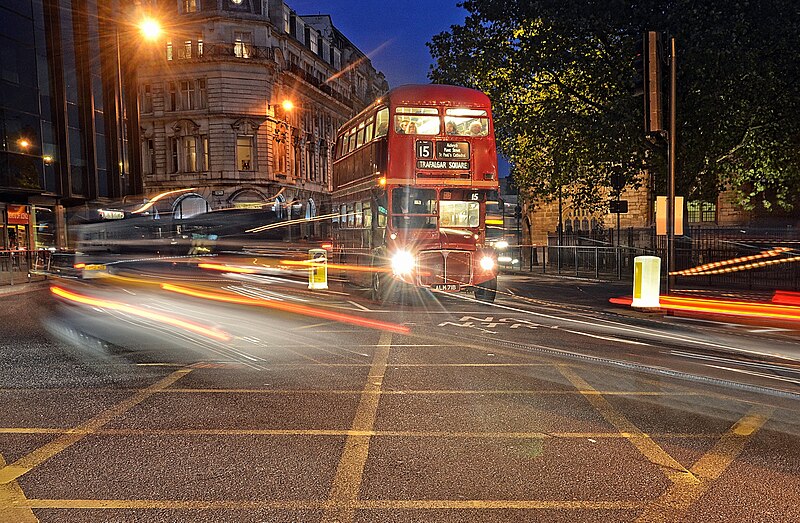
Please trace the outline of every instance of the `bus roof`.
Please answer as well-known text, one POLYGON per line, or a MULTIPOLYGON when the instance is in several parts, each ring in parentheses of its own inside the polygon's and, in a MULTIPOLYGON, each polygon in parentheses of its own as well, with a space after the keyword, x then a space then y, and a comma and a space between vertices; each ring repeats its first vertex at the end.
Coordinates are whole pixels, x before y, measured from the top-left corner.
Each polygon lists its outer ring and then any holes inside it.
POLYGON ((453 106, 477 106, 489 108, 491 103, 489 97, 482 92, 474 89, 458 86, 438 84, 407 84, 395 88, 360 112, 343 125, 340 129, 345 129, 351 124, 363 117, 378 106, 419 105, 426 105, 443 104, 453 106))
POLYGON ((490 106, 490 101, 487 95, 480 91, 464 87, 436 84, 411 84, 400 86, 391 90, 385 97, 391 105, 416 104, 432 104, 446 102, 450 105, 471 105, 490 106))

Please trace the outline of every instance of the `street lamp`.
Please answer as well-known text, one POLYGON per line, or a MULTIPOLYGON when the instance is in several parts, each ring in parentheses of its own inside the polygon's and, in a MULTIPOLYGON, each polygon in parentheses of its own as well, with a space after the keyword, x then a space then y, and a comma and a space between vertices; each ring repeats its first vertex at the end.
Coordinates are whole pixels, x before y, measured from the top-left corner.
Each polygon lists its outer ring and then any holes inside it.
POLYGON ((145 40, 152 41, 156 41, 162 34, 161 24, 155 19, 150 17, 145 17, 139 22, 138 26, 141 34, 145 40))

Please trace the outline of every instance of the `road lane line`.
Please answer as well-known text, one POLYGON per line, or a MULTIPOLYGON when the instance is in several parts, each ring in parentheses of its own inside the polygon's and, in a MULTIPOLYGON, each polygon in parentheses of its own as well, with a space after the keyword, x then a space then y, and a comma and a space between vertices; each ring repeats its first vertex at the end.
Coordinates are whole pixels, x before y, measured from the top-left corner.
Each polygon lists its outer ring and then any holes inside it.
POLYGON ((369 312, 372 310, 354 301, 350 300, 348 300, 348 302, 362 311, 369 312))
MULTIPOLYGON (((355 515, 354 503, 358 500, 364 469, 368 455, 370 440, 370 435, 350 435, 345 440, 344 449, 333 480, 325 510, 321 519, 321 523, 345 523, 352 522, 355 515)), ((382 332, 365 387, 355 414, 351 429, 355 431, 372 431, 376 419, 381 387, 386 370, 392 336, 391 332, 382 332)))
MULTIPOLYGON (((95 436, 265 436, 309 436, 332 437, 362 436, 379 437, 434 438, 504 439, 581 439, 590 438, 613 439, 636 437, 636 434, 623 432, 523 432, 415 431, 389 430, 385 431, 334 429, 227 429, 223 428, 213 429, 137 429, 120 428, 116 429, 99 429, 90 433, 95 436)), ((722 434, 708 433, 654 433, 649 435, 652 438, 704 439, 718 439, 722 434)), ((0 433, 29 434, 41 434, 40 429, 0 429, 0 433)), ((48 433, 62 434, 73 433, 73 429, 66 428, 62 429, 48 429, 48 433)))
POLYGON ((700 481, 692 473, 679 463, 666 452, 648 435, 644 433, 615 408, 587 382, 566 365, 559 365, 559 370, 583 395, 592 406, 610 423, 621 433, 629 434, 627 439, 650 461, 659 467, 666 476, 675 484, 696 484, 700 481))
MULTIPOLYGON (((0 484, 0 521, 18 523, 38 523, 38 519, 34 514, 31 508, 26 505, 27 499, 17 481, 14 480, 7 483, 0 484)), ((0 470, 7 465, 4 458, 0 453, 0 470)))
POLYGON ((602 336, 583 332, 566 329, 561 329, 562 331, 571 333, 603 340, 636 345, 645 346, 650 346, 650 344, 636 341, 607 336, 602 336))
POLYGON ((756 435, 773 413, 775 409, 759 406, 753 408, 733 425, 719 440, 714 447, 701 457, 689 470, 701 481, 696 484, 672 484, 663 495, 649 504, 644 512, 635 521, 641 523, 683 521, 689 508, 707 492, 713 484, 735 460, 743 450, 746 444, 756 435))
MULTIPOLYGON (((165 500, 91 499, 31 499, 24 502, 25 507, 41 509, 132 510, 158 509, 163 510, 312 510, 323 508, 324 502, 317 500, 236 501, 230 500, 165 500)), ((499 509, 540 510, 632 510, 641 508, 645 503, 641 501, 540 500, 379 500, 359 500, 352 503, 353 509, 374 510, 427 510, 460 509, 494 510, 499 509)))
POLYGON ((168 387, 187 374, 193 369, 180 369, 120 403, 105 410, 93 418, 37 449, 15 461, 0 468, 0 485, 10 483, 76 443, 87 435, 96 431, 115 418, 131 409, 160 390, 168 387))

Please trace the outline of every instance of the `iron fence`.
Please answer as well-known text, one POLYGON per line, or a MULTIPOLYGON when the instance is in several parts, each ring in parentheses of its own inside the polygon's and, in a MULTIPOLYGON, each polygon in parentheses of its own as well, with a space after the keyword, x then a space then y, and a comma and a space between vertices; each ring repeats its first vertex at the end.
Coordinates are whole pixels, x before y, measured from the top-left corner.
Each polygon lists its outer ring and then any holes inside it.
MULTIPOLYGON (((800 290, 800 232, 797 228, 709 227, 689 227, 684 235, 677 237, 675 242, 676 264, 672 271, 682 271, 703 266, 697 273, 676 275, 677 284, 756 289, 800 290)), ((512 258, 519 260, 517 269, 600 279, 628 279, 632 277, 634 257, 642 255, 652 255, 667 259, 666 237, 655 234, 654 228, 627 228, 620 231, 605 230, 570 232, 549 235, 547 246, 511 246, 512 258)), ((662 270, 666 271, 666 266, 662 263, 662 270)))

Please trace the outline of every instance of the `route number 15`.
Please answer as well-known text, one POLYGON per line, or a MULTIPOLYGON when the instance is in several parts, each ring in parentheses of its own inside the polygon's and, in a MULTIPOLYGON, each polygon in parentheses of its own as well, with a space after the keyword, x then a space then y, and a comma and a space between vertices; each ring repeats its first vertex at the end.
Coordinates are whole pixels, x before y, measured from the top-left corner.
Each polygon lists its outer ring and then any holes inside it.
POLYGON ((428 140, 417 140, 416 143, 416 157, 422 159, 428 159, 433 158, 433 149, 432 142, 428 140))

